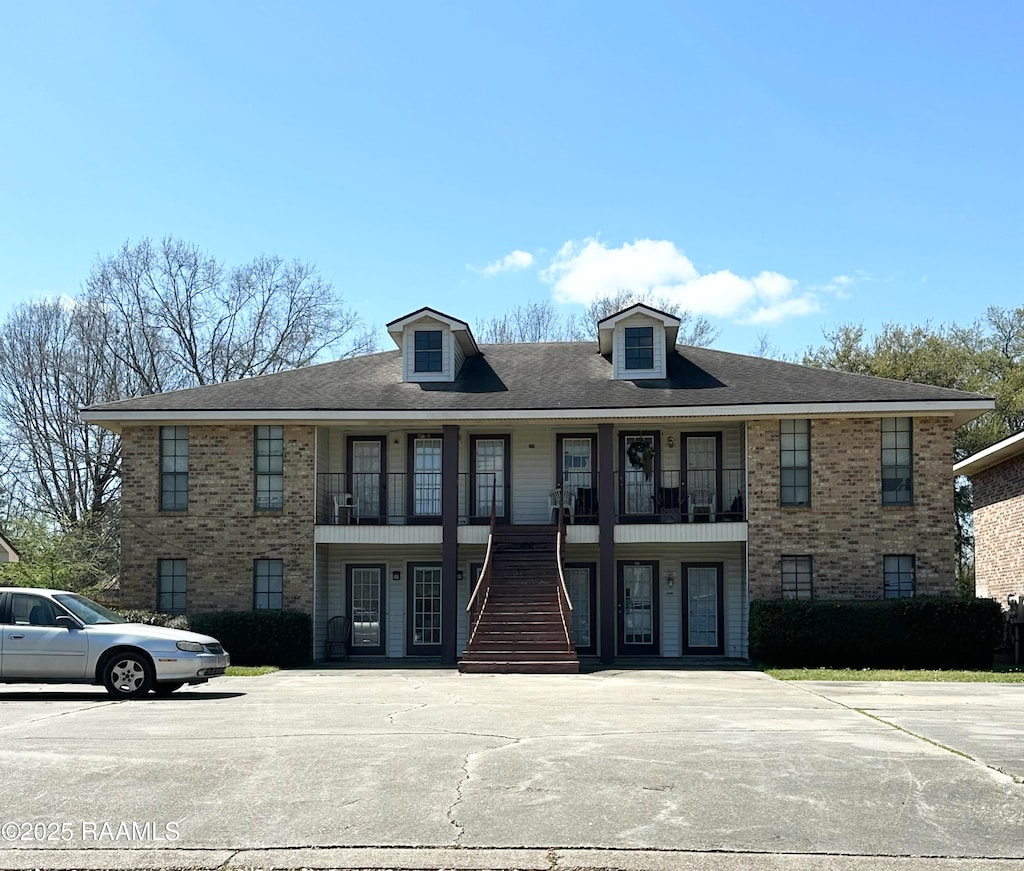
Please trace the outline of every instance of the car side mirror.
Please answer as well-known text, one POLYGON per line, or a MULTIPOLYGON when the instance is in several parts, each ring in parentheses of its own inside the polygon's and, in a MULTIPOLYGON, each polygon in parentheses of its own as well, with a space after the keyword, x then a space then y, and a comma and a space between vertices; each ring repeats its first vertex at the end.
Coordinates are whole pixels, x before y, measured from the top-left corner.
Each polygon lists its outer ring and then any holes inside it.
POLYGON ((81 628, 79 623, 71 617, 62 615, 55 617, 56 626, 66 628, 68 631, 81 628))

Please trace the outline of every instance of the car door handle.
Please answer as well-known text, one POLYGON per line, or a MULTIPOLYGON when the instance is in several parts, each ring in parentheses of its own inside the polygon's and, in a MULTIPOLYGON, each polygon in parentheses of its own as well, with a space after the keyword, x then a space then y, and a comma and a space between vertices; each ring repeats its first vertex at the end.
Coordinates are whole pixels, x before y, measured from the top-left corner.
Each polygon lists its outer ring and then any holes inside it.
POLYGON ((18 639, 22 639, 25 637, 24 634, 13 634, 9 636, 8 637, 13 640, 18 639))

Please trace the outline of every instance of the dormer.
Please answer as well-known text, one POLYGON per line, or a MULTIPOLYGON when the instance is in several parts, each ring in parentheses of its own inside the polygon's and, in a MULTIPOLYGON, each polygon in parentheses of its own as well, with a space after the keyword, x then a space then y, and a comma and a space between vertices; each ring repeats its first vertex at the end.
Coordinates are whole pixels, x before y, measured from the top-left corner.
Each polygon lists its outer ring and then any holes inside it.
POLYGON ((451 382, 455 380, 466 357, 478 355, 479 350, 468 324, 431 308, 423 308, 387 324, 388 332, 401 350, 403 358, 403 382, 451 382))
POLYGON ((600 354, 611 357, 613 368, 613 378, 617 380, 661 379, 667 377, 667 358, 674 350, 681 319, 643 304, 638 303, 599 321, 598 326, 600 354))

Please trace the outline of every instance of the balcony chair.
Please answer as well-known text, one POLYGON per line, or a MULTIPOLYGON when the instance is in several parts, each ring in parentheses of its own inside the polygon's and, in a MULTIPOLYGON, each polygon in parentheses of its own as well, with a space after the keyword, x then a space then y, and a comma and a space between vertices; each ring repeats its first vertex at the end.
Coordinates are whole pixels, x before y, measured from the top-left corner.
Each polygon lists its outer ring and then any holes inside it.
POLYGON ((715 500, 716 494, 713 488, 689 488, 687 495, 688 518, 690 523, 694 522, 696 514, 705 514, 705 508, 709 521, 715 521, 715 500))
POLYGON ((548 501, 549 503, 549 517, 553 517, 553 522, 557 523, 557 515, 554 513, 559 510, 566 511, 569 515, 569 523, 575 523, 576 488, 556 488, 549 493, 548 501))
POLYGON ((347 524, 352 524, 354 516, 354 505, 352 493, 332 494, 334 509, 334 525, 347 524))

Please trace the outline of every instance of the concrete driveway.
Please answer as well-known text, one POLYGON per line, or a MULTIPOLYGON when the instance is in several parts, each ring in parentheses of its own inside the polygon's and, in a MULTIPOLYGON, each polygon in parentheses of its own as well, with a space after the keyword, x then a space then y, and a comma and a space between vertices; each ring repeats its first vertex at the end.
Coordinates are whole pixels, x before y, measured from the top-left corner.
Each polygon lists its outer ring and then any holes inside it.
POLYGON ((113 702, 96 688, 0 687, 0 868, 229 867, 563 868, 570 867, 817 868, 852 868, 1024 868, 1024 839, 1024 685, 783 683, 746 671, 608 671, 576 676, 461 675, 445 670, 348 670, 284 672, 260 678, 224 678, 164 700, 113 702))

